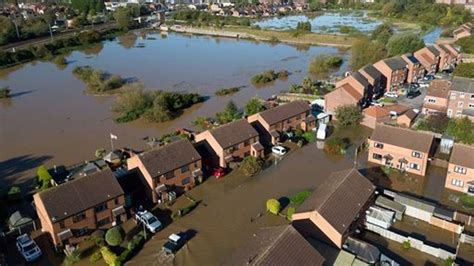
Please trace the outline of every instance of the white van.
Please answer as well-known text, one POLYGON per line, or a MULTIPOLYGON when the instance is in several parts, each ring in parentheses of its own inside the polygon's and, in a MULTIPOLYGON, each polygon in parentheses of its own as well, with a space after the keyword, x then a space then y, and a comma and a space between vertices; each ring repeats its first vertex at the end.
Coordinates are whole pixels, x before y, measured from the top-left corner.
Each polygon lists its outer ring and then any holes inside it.
POLYGON ((316 135, 317 139, 323 140, 326 139, 327 135, 327 124, 323 123, 321 123, 318 128, 317 133, 316 135))

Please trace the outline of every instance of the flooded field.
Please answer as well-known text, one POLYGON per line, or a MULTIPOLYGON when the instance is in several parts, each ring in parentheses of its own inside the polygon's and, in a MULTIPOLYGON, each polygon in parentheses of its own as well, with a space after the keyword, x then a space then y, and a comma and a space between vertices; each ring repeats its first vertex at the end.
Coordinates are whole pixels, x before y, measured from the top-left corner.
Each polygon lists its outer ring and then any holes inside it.
MULTIPOLYGON (((190 127, 190 122, 197 116, 210 116, 223 109, 226 103, 232 98, 241 108, 247 100, 255 96, 266 98, 288 88, 293 83, 299 83, 307 74, 308 64, 312 57, 319 54, 334 54, 339 53, 347 59, 348 53, 331 47, 297 47, 280 44, 272 44, 238 40, 173 34, 162 36, 158 34, 129 34, 82 51, 75 51, 67 57, 68 66, 64 68, 57 66, 50 62, 35 62, 0 72, 0 86, 9 86, 12 91, 13 97, 7 100, 0 100, 0 184, 24 183, 38 165, 46 162, 48 166, 74 163, 93 158, 96 148, 110 148, 109 133, 119 136, 114 147, 132 147, 136 149, 146 148, 144 138, 148 136, 159 136, 181 127, 190 127), (114 115, 110 110, 114 97, 98 97, 84 95, 84 85, 71 74, 73 67, 87 65, 129 78, 135 78, 143 82, 147 89, 159 89, 171 91, 197 92, 210 97, 205 103, 194 106, 174 121, 158 124, 152 124, 139 121, 123 124, 116 124, 113 120, 114 115), (287 79, 278 81, 262 88, 256 88, 250 85, 250 78, 257 73, 270 69, 287 69, 291 74, 287 79), (247 86, 232 97, 215 97, 213 93, 221 87, 247 86)), ((346 59, 341 71, 347 68, 346 59)))

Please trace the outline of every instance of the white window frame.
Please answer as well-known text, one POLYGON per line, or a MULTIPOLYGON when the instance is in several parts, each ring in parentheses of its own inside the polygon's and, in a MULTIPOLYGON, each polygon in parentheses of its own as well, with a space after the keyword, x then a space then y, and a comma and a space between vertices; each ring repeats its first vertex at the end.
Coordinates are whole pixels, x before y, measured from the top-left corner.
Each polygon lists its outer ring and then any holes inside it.
POLYGON ((467 169, 463 167, 455 165, 454 168, 454 172, 461 174, 465 174, 464 175, 467 173, 467 169))
POLYGON ((419 164, 415 163, 410 163, 410 168, 413 169, 417 170, 421 170, 421 166, 419 164))
POLYGON ((421 160, 422 156, 422 153, 417 151, 412 151, 412 157, 416 158, 420 158, 421 160))
POLYGON ((454 186, 461 187, 461 189, 464 185, 464 181, 456 179, 452 179, 451 184, 454 186))

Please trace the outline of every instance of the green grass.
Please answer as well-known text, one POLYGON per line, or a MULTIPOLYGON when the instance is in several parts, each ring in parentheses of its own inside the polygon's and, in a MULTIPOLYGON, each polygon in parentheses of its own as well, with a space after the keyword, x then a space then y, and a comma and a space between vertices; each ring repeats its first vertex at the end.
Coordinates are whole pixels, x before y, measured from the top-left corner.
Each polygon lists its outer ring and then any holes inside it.
POLYGON ((290 197, 290 202, 292 205, 296 205, 296 206, 300 205, 311 195, 311 191, 307 190, 303 190, 305 191, 301 191, 295 194, 290 197))
POLYGON ((474 196, 465 195, 461 195, 463 196, 460 196, 460 201, 464 207, 470 208, 474 208, 474 196))

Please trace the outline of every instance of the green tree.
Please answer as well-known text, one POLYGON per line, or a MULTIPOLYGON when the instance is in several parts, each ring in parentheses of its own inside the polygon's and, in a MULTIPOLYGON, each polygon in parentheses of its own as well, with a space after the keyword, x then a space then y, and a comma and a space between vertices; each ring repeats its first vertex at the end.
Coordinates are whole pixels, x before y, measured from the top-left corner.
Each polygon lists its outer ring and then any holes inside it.
POLYGON ((123 241, 123 231, 121 227, 120 226, 116 226, 107 230, 106 234, 105 235, 105 240, 109 246, 119 246, 123 241))
POLYGON ((41 183, 40 189, 42 190, 51 187, 51 183, 52 177, 49 173, 47 169, 44 165, 41 165, 37 170, 38 181, 41 183))
POLYGON ((225 108, 226 109, 222 112, 220 112, 216 113, 216 117, 221 124, 223 124, 231 122, 240 118, 241 118, 241 114, 233 101, 229 101, 225 108))
POLYGON ((108 248, 109 247, 103 246, 105 247, 101 247, 100 251, 101 251, 103 259, 107 265, 113 266, 117 265, 117 261, 118 259, 117 255, 108 248))
POLYGON ((342 57, 333 55, 321 54, 313 58, 309 65, 309 71, 310 73, 315 75, 319 78, 323 79, 324 78, 328 78, 330 72, 335 70, 337 69, 342 65, 343 61, 342 57))
POLYGON ((119 27, 123 30, 128 30, 134 28, 136 25, 134 20, 133 19, 132 13, 130 9, 121 7, 116 10, 114 14, 114 18, 116 21, 119 27))
POLYGON ((249 177, 254 175, 260 172, 262 168, 262 161, 259 159, 252 156, 248 156, 244 158, 240 166, 241 171, 243 172, 245 176, 249 177))
POLYGON ((273 214, 278 215, 279 211, 280 213, 281 206, 278 200, 274 199, 268 199, 266 203, 266 207, 267 211, 273 214))
POLYGON ((469 78, 474 78, 474 63, 461 63, 456 67, 454 71, 454 75, 457 76, 469 78))
POLYGON ((474 123, 470 121, 468 117, 464 117, 458 119, 450 120, 447 127, 446 132, 446 134, 451 136, 455 138, 455 140, 466 144, 473 144, 474 142, 474 123))
POLYGON ((304 22, 298 22, 297 25, 296 30, 306 32, 311 32, 311 23, 308 21, 304 22))
POLYGON ((457 41, 456 42, 455 44, 460 46, 462 52, 470 54, 474 54, 474 35, 471 36, 462 38, 457 41))
POLYGON ((417 35, 413 33, 409 33, 407 34, 401 34, 393 36, 388 40, 387 46, 388 56, 392 56, 401 55, 407 53, 412 53, 424 47, 425 45, 423 40, 417 35))
POLYGON ((390 38, 393 34, 393 30, 391 25, 387 23, 383 23, 375 28, 371 35, 371 39, 374 40, 381 42, 382 44, 386 44, 390 38))
POLYGON ((0 16, 0 45, 6 44, 16 39, 16 32, 15 27, 11 20, 7 17, 3 16, 0 16))
POLYGON ((351 54, 350 65, 352 70, 357 70, 365 66, 365 65, 372 64, 386 57, 387 54, 385 50, 385 46, 379 42, 373 42, 366 38, 361 38, 356 40, 352 46, 351 50, 351 54))
POLYGON ((95 11, 98 12, 104 12, 105 10, 105 5, 104 0, 97 0, 95 7, 95 11))
POLYGON ((339 125, 344 126, 350 126, 357 125, 362 121, 363 117, 359 107, 354 105, 344 105, 344 106, 337 107, 335 111, 335 115, 339 125))
POLYGON ((252 98, 246 103, 246 104, 244 108, 246 115, 252 115, 260 112, 265 110, 265 108, 262 102, 262 100, 256 97, 252 98))

